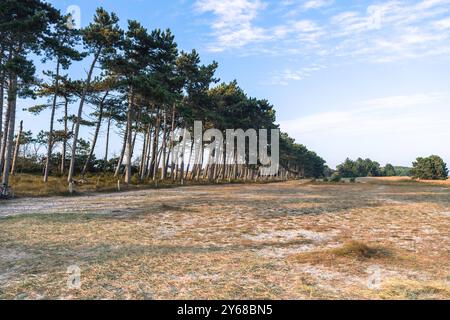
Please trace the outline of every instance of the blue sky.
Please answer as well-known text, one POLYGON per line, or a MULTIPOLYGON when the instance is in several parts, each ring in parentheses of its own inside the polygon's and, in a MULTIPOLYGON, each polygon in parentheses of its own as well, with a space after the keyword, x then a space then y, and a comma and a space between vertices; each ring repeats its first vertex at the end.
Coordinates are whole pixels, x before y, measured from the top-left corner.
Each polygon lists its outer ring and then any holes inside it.
MULTIPOLYGON (((149 28, 171 28, 181 50, 198 49, 205 64, 215 60, 219 62, 218 76, 224 81, 236 80, 249 95, 267 99, 276 106, 278 120, 282 129, 320 155, 333 167, 348 157, 369 157, 383 164, 408 165, 418 156, 440 154, 450 165, 450 149, 447 144, 450 139, 450 0, 386 0, 382 1, 344 0, 196 0, 155 1, 133 0, 97 1, 50 1, 63 12, 69 5, 78 5, 81 10, 81 26, 90 22, 96 7, 101 6, 118 14, 124 27, 128 19, 136 19, 149 28)), ((38 119, 20 111, 19 118, 24 119, 24 128, 36 131, 47 128, 48 115, 44 113, 38 119)), ((83 78, 89 58, 85 62, 73 65, 70 73, 83 78)), ((116 151, 120 148, 120 139, 115 136, 113 146, 116 151)), ((30 105, 31 101, 23 101, 22 106, 30 105)), ((49 67, 38 64, 39 69, 49 67)))

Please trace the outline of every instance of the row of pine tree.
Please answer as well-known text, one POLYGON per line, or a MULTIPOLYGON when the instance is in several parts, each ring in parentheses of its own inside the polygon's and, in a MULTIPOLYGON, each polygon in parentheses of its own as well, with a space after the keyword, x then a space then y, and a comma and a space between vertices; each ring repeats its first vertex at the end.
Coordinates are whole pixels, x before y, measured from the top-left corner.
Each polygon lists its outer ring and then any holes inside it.
MULTIPOLYGON (((228 128, 264 128, 268 129, 277 128, 274 108, 268 101, 249 97, 235 82, 223 83, 215 76, 219 63, 203 64, 197 51, 180 51, 170 30, 148 30, 138 21, 130 20, 125 31, 120 26, 117 14, 98 8, 90 24, 81 29, 72 28, 70 18, 47 3, 39 0, 3 0, 0 5, 0 109, 0 128, 1 139, 0 162, 3 190, 8 187, 10 174, 14 173, 21 142, 28 132, 22 130, 22 121, 19 125, 19 133, 15 135, 17 101, 21 98, 44 98, 47 103, 33 106, 27 110, 37 116, 44 110, 49 110, 48 131, 41 134, 41 140, 45 140, 46 152, 41 155, 42 175, 46 183, 51 174, 65 174, 70 184, 76 175, 83 175, 92 170, 100 130, 105 130, 106 140, 103 163, 104 171, 112 171, 129 184, 134 174, 140 180, 164 180, 207 179, 213 181, 220 179, 258 179, 258 165, 245 165, 229 164, 225 156, 222 165, 210 165, 207 159, 193 159, 192 142, 178 159, 174 159, 175 132, 179 128, 192 129, 195 120, 202 120, 206 128, 215 128, 223 131, 228 128), (113 168, 109 167, 110 135, 115 125, 122 138, 122 148, 113 168), (87 61, 86 77, 75 80, 70 72, 72 63, 78 61, 87 61), (82 125, 92 129, 92 137, 86 149, 86 140, 82 139, 80 132, 82 125), (38 57, 48 69, 38 76, 34 63, 38 57), (78 151, 82 148, 87 151, 81 158, 78 151), (54 159, 57 151, 61 159, 54 159), (82 117, 89 113, 90 119, 82 117), (136 139, 144 142, 137 145, 136 139)), ((283 133, 280 148, 281 166, 276 178, 318 177, 323 174, 325 161, 283 133)))

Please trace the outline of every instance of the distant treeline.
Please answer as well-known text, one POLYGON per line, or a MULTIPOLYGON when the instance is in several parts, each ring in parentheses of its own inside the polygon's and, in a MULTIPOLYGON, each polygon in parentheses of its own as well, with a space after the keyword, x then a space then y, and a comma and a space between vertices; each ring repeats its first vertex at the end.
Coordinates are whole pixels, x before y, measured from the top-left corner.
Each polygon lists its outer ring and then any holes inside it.
POLYGON ((385 167, 381 167, 379 163, 370 159, 365 159, 359 158, 355 160, 352 160, 348 157, 343 163, 337 166, 337 171, 341 177, 346 178, 351 178, 373 176, 373 177, 386 176, 396 176, 397 174, 395 167, 389 163, 385 167))
POLYGON ((365 159, 359 158, 355 160, 352 160, 348 158, 341 164, 337 166, 336 171, 328 172, 327 177, 334 173, 343 178, 371 177, 392 176, 410 176, 416 179, 428 179, 432 180, 443 179, 448 179, 448 170, 446 164, 440 156, 433 155, 425 158, 419 157, 413 162, 412 167, 394 166, 388 163, 383 167, 377 162, 370 159, 365 159))

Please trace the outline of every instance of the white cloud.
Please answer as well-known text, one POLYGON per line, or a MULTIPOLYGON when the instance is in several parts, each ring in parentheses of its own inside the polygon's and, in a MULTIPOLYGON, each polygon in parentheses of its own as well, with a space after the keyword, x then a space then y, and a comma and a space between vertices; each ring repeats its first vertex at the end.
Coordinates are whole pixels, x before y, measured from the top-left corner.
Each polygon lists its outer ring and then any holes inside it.
POLYGON ((303 8, 307 10, 312 9, 316 9, 329 6, 335 1, 329 0, 310 0, 303 4, 303 8))
MULTIPOLYGON (((447 54, 450 48, 450 0, 424 0, 420 1, 390 0, 367 6, 368 7, 354 6, 352 11, 340 11, 339 3, 335 2, 330 13, 320 17, 310 17, 305 13, 299 18, 286 18, 284 23, 270 23, 275 20, 279 21, 280 16, 271 16, 271 12, 278 12, 276 10, 264 10, 269 4, 260 0, 197 0, 195 7, 198 13, 211 12, 214 17, 210 22, 214 39, 209 48, 214 51, 234 50, 242 48, 247 49, 238 52, 253 53, 268 53, 281 55, 298 54, 313 56, 324 55, 343 57, 357 57, 363 60, 375 62, 383 62, 447 54)), ((323 0, 302 1, 301 8, 318 8, 332 4, 334 2, 323 0)), ((291 10, 300 4, 296 1, 286 0, 278 3, 279 7, 291 10)), ((273 9, 277 4, 271 4, 273 9)))
POLYGON ((437 21, 433 23, 436 28, 440 30, 447 29, 449 29, 450 27, 450 17, 448 18, 437 21))
POLYGON ((210 47, 210 51, 222 51, 228 48, 232 48, 241 47, 249 43, 260 41, 267 38, 264 29, 260 27, 255 27, 252 22, 257 16, 259 11, 265 8, 265 4, 259 0, 198 0, 195 4, 195 9, 200 13, 205 13, 209 12, 213 13, 215 17, 211 25, 216 41, 210 47))
POLYGON ((393 96, 373 99, 360 102, 361 103, 357 103, 363 107, 359 109, 358 108, 358 112, 362 112, 378 110, 387 109, 397 109, 401 108, 418 106, 423 105, 429 105, 443 100, 447 95, 444 93, 437 92, 437 93, 406 95, 393 96))
POLYGON ((327 68, 323 65, 314 64, 309 66, 301 68, 296 70, 289 68, 284 69, 284 70, 273 75, 269 82, 263 84, 270 85, 288 85, 292 81, 299 81, 311 76, 315 72, 327 68))
MULTIPOLYGON (((274 55, 282 57, 306 57, 324 64, 335 64, 357 61, 375 63, 387 63, 412 59, 450 55, 450 0, 388 0, 365 6, 360 4, 351 6, 351 10, 341 8, 338 2, 322 0, 298 1, 288 0, 272 3, 261 0, 196 0, 195 9, 200 14, 211 14, 207 21, 212 31, 211 40, 207 45, 208 50, 217 52, 230 51, 240 56, 259 55, 274 55), (329 7, 329 11, 323 11, 318 15, 305 9, 329 7), (286 10, 290 11, 293 15, 287 15, 286 10)), ((270 83, 287 84, 291 81, 297 81, 305 78, 305 70, 291 67, 276 73, 270 83)))

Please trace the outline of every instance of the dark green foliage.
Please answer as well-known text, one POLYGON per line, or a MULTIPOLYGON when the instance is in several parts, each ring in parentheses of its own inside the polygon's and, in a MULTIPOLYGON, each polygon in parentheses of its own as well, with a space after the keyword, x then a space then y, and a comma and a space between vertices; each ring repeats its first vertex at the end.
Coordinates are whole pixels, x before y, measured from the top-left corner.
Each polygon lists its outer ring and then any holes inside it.
POLYGON ((280 164, 288 170, 297 174, 301 177, 306 178, 312 177, 316 178, 320 178, 324 176, 325 166, 325 161, 315 153, 309 150, 303 145, 295 143, 294 139, 289 137, 287 133, 281 133, 280 138, 280 164))
POLYGON ((356 161, 350 160, 352 159, 347 158, 344 163, 337 166, 337 170, 343 178, 362 177, 372 176, 373 177, 377 177, 382 175, 382 171, 379 163, 375 161, 368 159, 363 160, 362 158, 358 158, 356 161))
POLYGON ((415 162, 413 162, 413 168, 411 171, 412 177, 417 179, 436 180, 444 180, 448 179, 448 171, 447 166, 443 159, 436 155, 434 155, 424 158, 421 157, 417 158, 415 162))
POLYGON ((340 182, 342 178, 340 174, 337 172, 335 172, 335 174, 334 172, 330 178, 330 182, 340 182))
POLYGON ((408 167, 398 166, 394 166, 395 171, 397 176, 410 176, 412 168, 408 167))
POLYGON ((397 173, 393 165, 389 164, 385 164, 387 165, 383 168, 383 176, 397 176, 397 173))

